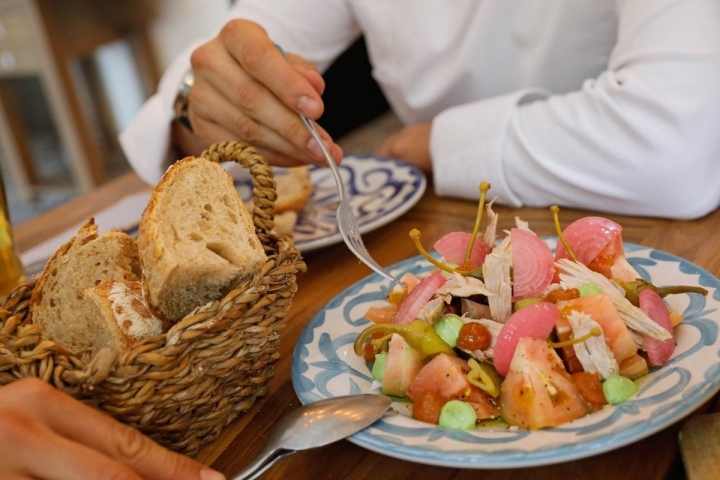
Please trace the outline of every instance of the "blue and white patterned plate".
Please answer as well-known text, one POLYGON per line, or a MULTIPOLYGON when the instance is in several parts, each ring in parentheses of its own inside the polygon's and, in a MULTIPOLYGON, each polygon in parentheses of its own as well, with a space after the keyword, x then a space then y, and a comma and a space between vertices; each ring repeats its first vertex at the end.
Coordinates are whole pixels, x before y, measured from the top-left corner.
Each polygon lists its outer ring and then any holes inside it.
MULTIPOLYGON (((370 427, 348 439, 358 445, 385 455, 421 463, 463 468, 488 469, 513 468, 552 464, 595 455, 635 442, 656 432, 690 414, 720 389, 720 346, 717 341, 720 322, 720 280, 700 267, 668 253, 632 244, 625 244, 626 256, 643 278, 657 285, 698 285, 708 289, 709 295, 684 294, 667 296, 668 303, 685 317, 684 322, 675 329, 677 345, 674 355, 665 365, 639 380, 639 392, 635 397, 615 407, 611 406, 559 427, 532 431, 480 428, 471 432, 446 429, 417 421, 407 416, 407 408, 397 405, 399 413, 390 413, 370 427)), ((376 273, 348 288, 326 305, 309 323, 298 341, 293 355, 292 382, 303 405, 325 398, 371 391, 371 378, 367 364, 353 352, 353 343, 357 336, 370 322, 363 317, 369 306, 383 306, 390 284, 376 273)), ((416 273, 431 270, 431 265, 420 256, 399 263, 390 268, 390 273, 397 277, 407 270, 416 273)), ((558 239, 546 238, 552 249, 558 239)))
MULTIPOLYGON (((348 195, 350 205, 358 221, 359 232, 365 233, 384 225, 397 218, 411 208, 422 196, 426 187, 426 179, 423 173, 415 167, 399 160, 389 158, 357 155, 345 157, 339 167, 348 195)), ((301 252, 305 253, 343 241, 337 227, 336 212, 339 199, 335 182, 329 169, 315 167, 311 167, 311 174, 314 190, 310 200, 298 217, 298 221, 293 232, 293 238, 296 246, 301 252)), ((251 184, 249 180, 236 180, 236 187, 244 201, 251 198, 251 184)))

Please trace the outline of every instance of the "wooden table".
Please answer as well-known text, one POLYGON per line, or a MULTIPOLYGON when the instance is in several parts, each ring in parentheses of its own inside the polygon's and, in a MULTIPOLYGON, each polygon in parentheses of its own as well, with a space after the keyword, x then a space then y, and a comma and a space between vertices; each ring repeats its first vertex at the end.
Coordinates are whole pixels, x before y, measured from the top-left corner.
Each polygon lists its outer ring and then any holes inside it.
MULTIPOLYGON (((682 478, 684 473, 678 445, 678 431, 685 421, 681 421, 639 442, 598 456, 557 465, 523 469, 485 472, 437 467, 403 461, 371 452, 346 441, 291 456, 268 471, 262 479, 315 479, 326 478, 349 479, 381 479, 424 478, 461 480, 491 477, 495 480, 516 478, 531 479, 637 479, 682 478)), ((258 454, 265 441, 265 434, 281 416, 300 406, 290 380, 292 350, 304 327, 319 309, 348 286, 372 273, 340 244, 304 256, 309 270, 299 276, 299 287, 281 343, 281 359, 276 366, 276 376, 271 384, 271 393, 228 426, 219 437, 200 452, 198 459, 229 475, 248 463, 258 454)), ((476 202, 438 198, 430 187, 416 206, 391 224, 363 236, 366 246, 381 265, 389 265, 418 254, 407 233, 413 228, 421 229, 424 239, 432 239, 454 230, 471 231, 474 222, 476 202)), ((606 215, 621 224, 625 241, 663 250, 685 258, 720 277, 720 209, 694 222, 606 215)), ((17 226, 16 237, 21 250, 28 248, 76 223, 125 196, 147 187, 133 174, 128 174, 88 194, 39 217, 17 226)), ((549 210, 526 208, 515 210, 498 207, 501 229, 513 227, 515 215, 527 221, 539 235, 555 235, 553 223, 549 210)), ((575 210, 561 210, 563 224, 590 213, 575 210)), ((698 409, 696 414, 718 409, 717 398, 698 409)))

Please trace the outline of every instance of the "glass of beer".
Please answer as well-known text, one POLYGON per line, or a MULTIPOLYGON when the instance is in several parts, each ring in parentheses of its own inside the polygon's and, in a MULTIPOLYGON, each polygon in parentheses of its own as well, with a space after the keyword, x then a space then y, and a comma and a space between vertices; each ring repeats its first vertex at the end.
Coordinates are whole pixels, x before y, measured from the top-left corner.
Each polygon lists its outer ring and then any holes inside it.
POLYGON ((4 181, 0 171, 0 267, 0 297, 5 297, 19 284, 25 280, 23 267, 18 256, 12 231, 4 186, 4 181))

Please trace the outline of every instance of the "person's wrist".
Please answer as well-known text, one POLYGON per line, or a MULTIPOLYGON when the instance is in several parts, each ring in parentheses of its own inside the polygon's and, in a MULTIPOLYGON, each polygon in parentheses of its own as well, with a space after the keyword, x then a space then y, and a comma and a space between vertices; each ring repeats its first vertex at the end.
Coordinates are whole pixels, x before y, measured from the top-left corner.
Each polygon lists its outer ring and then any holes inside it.
POLYGON ((192 69, 189 69, 182 78, 178 87, 178 91, 174 103, 174 119, 179 123, 192 132, 193 129, 189 119, 189 93, 194 81, 194 75, 192 69))

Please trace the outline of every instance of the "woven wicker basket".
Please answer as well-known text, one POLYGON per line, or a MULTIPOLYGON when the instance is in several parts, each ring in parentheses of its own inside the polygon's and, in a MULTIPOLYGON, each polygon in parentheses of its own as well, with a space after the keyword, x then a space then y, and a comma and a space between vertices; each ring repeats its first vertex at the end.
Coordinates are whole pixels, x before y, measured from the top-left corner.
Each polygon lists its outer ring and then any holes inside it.
POLYGON ((41 339, 40 328, 26 322, 29 301, 36 279, 16 287, 0 309, 0 386, 22 378, 36 377, 136 428, 169 448, 193 456, 205 444, 214 439, 223 428, 240 413, 248 410, 257 398, 267 394, 269 381, 273 375, 273 366, 279 358, 277 343, 296 288, 296 273, 305 270, 305 264, 291 239, 273 233, 273 207, 276 196, 272 170, 254 148, 233 141, 213 145, 202 156, 215 162, 236 161, 249 169, 253 177, 254 223, 268 259, 261 271, 221 299, 199 308, 174 325, 167 334, 150 339, 120 354, 107 349, 102 350, 87 363, 53 342, 41 339))

